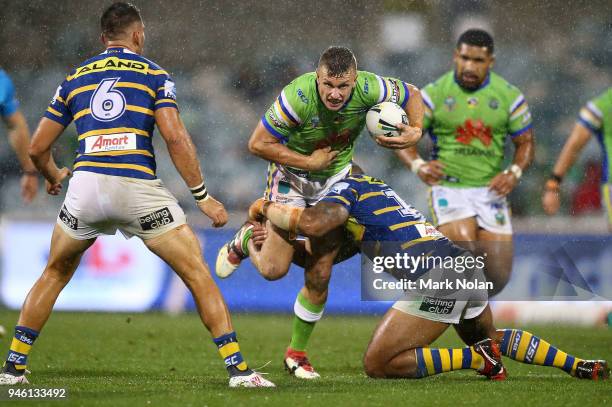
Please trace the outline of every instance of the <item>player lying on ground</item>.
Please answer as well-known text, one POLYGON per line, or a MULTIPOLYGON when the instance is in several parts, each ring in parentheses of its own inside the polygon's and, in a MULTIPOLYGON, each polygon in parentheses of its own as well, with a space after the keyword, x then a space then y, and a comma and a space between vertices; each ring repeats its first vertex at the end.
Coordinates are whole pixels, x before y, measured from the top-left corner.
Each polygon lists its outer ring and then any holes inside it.
POLYGON ((141 56, 144 46, 144 25, 137 8, 125 3, 115 3, 104 12, 101 19, 102 40, 106 48, 104 52, 86 61, 71 73, 58 89, 35 133, 30 148, 30 156, 47 181, 47 193, 57 196, 71 171, 56 166, 51 153, 52 145, 74 119, 78 135, 79 149, 66 197, 54 228, 47 266, 26 297, 5 364, 0 375, 0 384, 11 385, 29 383, 25 376, 28 354, 51 313, 59 294, 71 279, 84 253, 100 235, 114 235, 118 229, 127 237, 138 236, 150 250, 162 259, 180 276, 192 293, 201 319, 211 334, 230 376, 229 387, 271 387, 275 385, 249 369, 243 359, 225 302, 202 257, 199 241, 186 222, 185 214, 176 200, 155 175, 155 161, 151 139, 156 124, 165 142, 174 164, 196 199, 199 209, 212 220, 215 227, 223 226, 228 220, 224 206, 207 194, 194 145, 180 118, 177 107, 174 83, 165 70, 141 56))
MULTIPOLYGON (((249 140, 249 151, 270 162, 268 170, 268 181, 264 195, 266 199, 300 207, 314 205, 329 189, 334 182, 345 177, 350 171, 355 142, 365 126, 365 119, 368 109, 381 102, 388 101, 400 105, 407 114, 409 125, 398 123, 399 137, 377 137, 376 142, 386 148, 401 149, 413 145, 420 139, 423 114, 423 105, 418 88, 400 80, 358 70, 355 56, 349 48, 332 46, 321 55, 316 71, 301 75, 284 88, 276 101, 263 116, 249 140)), ((327 293, 316 291, 316 286, 306 286, 301 289, 295 302, 292 338, 285 357, 286 363, 293 364, 305 349, 315 323, 322 315, 327 293)), ((264 277, 271 280, 280 278, 288 272, 294 252, 293 242, 285 232, 273 226, 257 258, 250 259, 264 277)), ((228 277, 250 253, 252 226, 247 223, 238 231, 233 239, 221 248, 218 254, 215 271, 220 278, 228 277)), ((302 378, 317 378, 318 374, 311 369, 302 378)), ((310 273, 307 262, 306 275, 310 273)))
MULTIPOLYGON (((597 380, 609 377, 608 363, 602 360, 586 360, 569 355, 530 333, 516 329, 495 330, 488 302, 479 293, 461 290, 443 298, 427 297, 415 292, 409 292, 388 311, 379 324, 365 353, 364 362, 366 372, 370 377, 385 378, 403 377, 417 378, 458 369, 474 369, 494 380, 504 379, 506 373, 501 361, 501 354, 524 363, 558 367, 576 378, 597 380), (451 324, 469 347, 455 349, 427 347, 447 329, 451 324), (453 305, 441 312, 422 305, 440 299, 448 300, 453 305)), ((428 223, 418 211, 407 204, 384 182, 367 176, 356 175, 337 182, 320 202, 310 208, 297 208, 258 199, 250 208, 250 217, 254 219, 265 217, 276 226, 291 233, 304 235, 313 240, 312 250, 313 268, 323 276, 329 276, 334 261, 345 241, 345 225, 352 230, 354 242, 366 256, 373 258, 372 248, 384 248, 391 244, 396 252, 402 251, 414 256, 426 251, 430 256, 443 255, 465 256, 469 253, 456 246, 428 223)))

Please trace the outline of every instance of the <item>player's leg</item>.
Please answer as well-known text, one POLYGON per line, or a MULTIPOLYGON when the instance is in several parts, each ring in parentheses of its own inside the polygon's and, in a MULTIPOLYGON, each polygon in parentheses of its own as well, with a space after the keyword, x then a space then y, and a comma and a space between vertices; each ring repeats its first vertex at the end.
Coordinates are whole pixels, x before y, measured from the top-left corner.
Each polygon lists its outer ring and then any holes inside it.
POLYGON ((478 239, 476 253, 486 253, 485 264, 485 273, 487 280, 493 283, 493 290, 489 291, 489 296, 492 296, 500 292, 507 284, 511 276, 513 257, 513 243, 511 234, 505 234, 495 233, 481 228, 478 232, 478 239))
POLYGON ((289 237, 288 232, 280 229, 266 221, 266 227, 268 232, 267 237, 259 249, 255 245, 250 236, 247 241, 248 253, 252 262, 261 275, 268 280, 276 280, 284 277, 287 273, 291 264, 295 249, 294 250, 295 241, 289 237))
POLYGON ((500 329, 497 331, 501 346, 501 351, 503 355, 520 362, 530 364, 555 367, 561 369, 572 376, 582 379, 595 380, 609 379, 610 371, 607 360, 585 360, 569 354, 531 333, 520 329, 500 329))
POLYGON ((211 334, 230 375, 230 386, 246 385, 242 380, 256 380, 248 387, 261 386, 273 386, 273 384, 260 377, 249 369, 241 354, 236 335, 233 329, 229 313, 222 295, 214 281, 202 256, 200 244, 192 229, 188 225, 184 224, 144 241, 147 247, 169 265, 184 282, 193 295, 200 318, 211 334))
POLYGON ((7 358, 3 368, 3 373, 0 377, 0 384, 7 384, 28 383, 23 375, 26 368, 28 355, 35 340, 48 319, 59 294, 70 280, 80 261, 83 252, 92 245, 95 239, 79 240, 72 238, 60 225, 56 224, 52 236, 48 261, 44 271, 31 289, 26 298, 21 311, 7 358))
MULTIPOLYGON (((481 371, 486 367, 485 360, 495 359, 491 347, 491 339, 486 339, 466 348, 432 348, 428 346, 448 328, 449 324, 445 322, 431 320, 408 313, 413 306, 402 301, 397 303, 385 315, 377 327, 366 351, 364 358, 364 366, 367 375, 374 378, 419 378, 461 369, 470 369, 481 371)), ((494 375, 487 375, 492 379, 499 379, 494 375)))
POLYGON ((328 293, 328 287, 331 275, 332 267, 340 251, 345 231, 341 228, 331 232, 321 239, 314 239, 311 243, 311 255, 306 257, 305 272, 305 285, 300 291, 294 304, 294 314, 291 342, 285 353, 284 364, 289 373, 303 379, 316 379, 321 376, 315 371, 306 354, 307 345, 316 324, 322 317, 328 293))

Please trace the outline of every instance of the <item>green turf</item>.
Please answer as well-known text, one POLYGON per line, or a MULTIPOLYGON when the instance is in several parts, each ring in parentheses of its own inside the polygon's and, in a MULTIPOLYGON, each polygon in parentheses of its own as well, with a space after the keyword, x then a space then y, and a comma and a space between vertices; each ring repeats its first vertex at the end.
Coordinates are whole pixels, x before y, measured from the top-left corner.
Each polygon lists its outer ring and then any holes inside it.
MULTIPOLYGON (((161 314, 114 314, 54 313, 31 353, 29 368, 32 372, 30 379, 35 387, 66 387, 69 392, 69 400, 45 402, 49 405, 113 406, 160 405, 170 406, 239 405, 319 406, 362 405, 412 406, 429 405, 543 406, 554 405, 572 406, 601 405, 612 402, 612 382, 590 382, 577 380, 557 369, 526 365, 505 359, 510 376, 506 382, 490 382, 471 371, 455 372, 418 380, 371 380, 362 371, 361 359, 377 319, 369 317, 325 317, 315 330, 309 349, 311 359, 323 378, 316 382, 304 382, 288 376, 281 367, 282 356, 289 339, 291 320, 289 315, 235 315, 234 321, 244 355, 252 368, 273 361, 264 370, 277 385, 277 389, 228 389, 225 370, 215 348, 195 314, 188 314, 174 317, 161 314)), ((530 331, 545 338, 562 349, 581 357, 612 359, 612 330, 570 327, 530 326, 530 331)), ((0 323, 9 329, 9 335, 2 340, 2 346, 7 349, 17 313, 4 311, 0 315, 0 323)), ((459 340, 451 330, 437 342, 442 346, 459 346, 459 340)), ((21 402, 17 405, 44 405, 39 401, 35 403, 21 402)))

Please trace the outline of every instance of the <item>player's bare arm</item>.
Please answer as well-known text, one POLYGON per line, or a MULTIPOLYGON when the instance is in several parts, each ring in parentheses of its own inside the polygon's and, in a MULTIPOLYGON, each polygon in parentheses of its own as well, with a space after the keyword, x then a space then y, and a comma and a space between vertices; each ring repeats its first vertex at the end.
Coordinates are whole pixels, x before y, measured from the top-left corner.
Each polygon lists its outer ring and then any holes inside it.
POLYGON ((413 172, 417 174, 422 181, 429 185, 437 185, 444 176, 445 175, 443 170, 444 166, 442 163, 437 160, 425 161, 419 154, 416 145, 402 150, 397 150, 396 154, 402 163, 413 172))
POLYGON ((28 149, 30 141, 29 136, 29 131, 26 119, 20 111, 17 111, 4 119, 8 130, 8 135, 9 141, 17 157, 23 172, 21 183, 21 191, 22 199, 27 203, 31 202, 34 198, 37 192, 38 186, 38 173, 28 154, 28 149))
POLYGON ((339 152, 337 151, 332 151, 330 147, 327 147, 315 150, 310 156, 301 154, 290 149, 281 143, 279 139, 273 136, 260 122, 255 129, 249 141, 248 146, 250 152, 255 155, 266 160, 291 167, 309 171, 316 171, 325 169, 330 165, 339 152))
POLYGON ((348 220, 349 214, 347 210, 341 205, 328 202, 319 202, 314 207, 306 208, 300 208, 259 199, 251 205, 249 212, 249 218, 255 220, 259 220, 263 217, 267 218, 273 224, 281 229, 294 233, 298 233, 310 237, 318 238, 323 236, 342 225, 348 220))
POLYGON ((489 184, 489 188, 494 191, 503 196, 509 194, 515 187, 518 183, 523 171, 530 165, 533 160, 535 151, 535 139, 532 128, 512 140, 515 146, 515 152, 513 162, 510 167, 494 177, 489 184))
POLYGON ((51 149, 52 145, 62 133, 65 128, 60 124, 47 118, 42 118, 33 136, 28 152, 30 158, 37 169, 46 178, 46 191, 51 195, 58 195, 62 188, 61 182, 72 173, 67 167, 58 168, 52 156, 51 149))
POLYGON ((559 193, 561 180, 572 166, 575 162, 578 156, 586 144, 590 139, 592 132, 579 122, 577 122, 574 127, 557 160, 553 169, 552 176, 546 183, 542 197, 542 205, 546 214, 551 215, 555 214, 558 210, 560 206, 560 200, 559 193))
MULTIPOLYGON (((177 170, 190 189, 203 185, 203 177, 198 160, 196 148, 179 115, 176 109, 168 107, 157 109, 155 113, 155 117, 156 123, 163 138, 167 145, 170 156, 177 170)), ((206 216, 210 218, 213 222, 213 226, 220 227, 227 223, 228 216, 223 204, 219 202, 209 195, 198 201, 198 206, 206 216)))
POLYGON ((416 145, 421 138, 422 134, 423 119, 424 113, 424 104, 419 89, 413 85, 408 83, 409 99, 405 109, 409 122, 409 126, 398 122, 396 126, 400 131, 400 135, 396 137, 376 136, 376 142, 383 147, 401 150, 416 145))

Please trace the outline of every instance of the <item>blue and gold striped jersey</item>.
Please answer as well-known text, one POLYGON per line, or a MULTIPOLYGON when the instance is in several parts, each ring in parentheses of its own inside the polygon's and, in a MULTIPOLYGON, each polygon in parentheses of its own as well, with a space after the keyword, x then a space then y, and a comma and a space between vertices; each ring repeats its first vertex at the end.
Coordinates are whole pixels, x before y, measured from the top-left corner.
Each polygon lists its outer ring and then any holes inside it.
POLYGON ((74 120, 79 140, 78 153, 74 163, 74 171, 89 171, 103 174, 145 179, 155 179, 156 166, 152 140, 155 122, 154 111, 163 107, 177 108, 175 86, 169 74, 154 63, 145 58, 123 47, 113 47, 86 61, 70 73, 58 88, 44 116, 66 127, 74 120))
POLYGON ((352 234, 356 241, 378 244, 384 251, 408 251, 412 247, 420 243, 441 240, 449 242, 434 226, 427 222, 425 217, 417 210, 408 204, 390 187, 381 180, 363 175, 352 175, 334 184, 331 189, 321 202, 331 202, 343 205, 348 211, 350 215, 347 227, 352 234))

